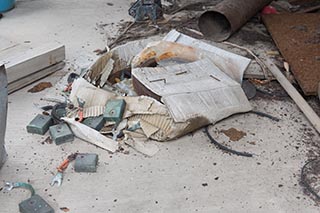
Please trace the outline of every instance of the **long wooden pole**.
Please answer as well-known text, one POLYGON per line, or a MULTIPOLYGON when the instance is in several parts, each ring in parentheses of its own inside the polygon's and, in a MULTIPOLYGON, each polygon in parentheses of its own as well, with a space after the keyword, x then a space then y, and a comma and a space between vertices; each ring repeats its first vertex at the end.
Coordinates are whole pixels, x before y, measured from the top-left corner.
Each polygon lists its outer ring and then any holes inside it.
POLYGON ((295 102, 310 122, 314 127, 319 134, 320 134, 320 119, 319 117, 305 100, 300 94, 292 85, 276 66, 269 58, 265 57, 262 60, 281 85, 295 102))

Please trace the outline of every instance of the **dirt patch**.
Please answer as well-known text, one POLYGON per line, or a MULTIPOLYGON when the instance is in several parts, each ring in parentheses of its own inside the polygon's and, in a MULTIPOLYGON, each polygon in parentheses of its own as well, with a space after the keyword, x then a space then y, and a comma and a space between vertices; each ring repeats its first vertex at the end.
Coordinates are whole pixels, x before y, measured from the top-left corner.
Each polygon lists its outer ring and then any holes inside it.
POLYGON ((233 34, 228 40, 229 42, 234 43, 241 45, 245 45, 245 46, 249 45, 253 46, 260 43, 267 44, 273 44, 273 41, 266 28, 261 22, 261 20, 260 15, 255 15, 257 16, 252 17, 241 29, 233 34))
POLYGON ((232 141, 238 141, 243 138, 243 137, 247 135, 245 132, 241 131, 238 130, 234 128, 229 128, 231 129, 225 130, 220 131, 222 132, 232 141))

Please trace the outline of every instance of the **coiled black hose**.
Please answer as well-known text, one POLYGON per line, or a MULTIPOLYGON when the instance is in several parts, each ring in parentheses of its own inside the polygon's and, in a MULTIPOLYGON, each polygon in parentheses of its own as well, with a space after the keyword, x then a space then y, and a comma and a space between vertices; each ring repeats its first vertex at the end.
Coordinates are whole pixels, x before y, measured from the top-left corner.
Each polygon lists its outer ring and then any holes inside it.
POLYGON ((209 132, 208 127, 209 126, 205 127, 205 132, 208 137, 210 140, 212 144, 213 144, 220 149, 239 156, 248 157, 253 157, 253 154, 245 152, 241 152, 233 150, 221 144, 214 139, 209 132))
POLYGON ((307 166, 312 163, 317 161, 320 162, 320 159, 314 159, 312 160, 311 160, 304 165, 301 170, 301 183, 318 201, 320 201, 320 197, 314 190, 306 180, 306 174, 305 174, 307 166))
POLYGON ((252 113, 262 117, 265 117, 278 122, 280 121, 280 119, 275 117, 263 112, 257 111, 252 110, 252 111, 249 112, 252 113))
MULTIPOLYGON (((221 144, 214 139, 209 132, 208 127, 209 126, 205 127, 205 132, 207 136, 210 140, 212 144, 213 144, 220 149, 239 156, 248 157, 253 157, 253 154, 245 152, 241 152, 234 150, 231 149, 221 144)), ((258 111, 250 111, 250 112, 259 116, 265 117, 278 122, 281 120, 277 118, 268 114, 258 111)))

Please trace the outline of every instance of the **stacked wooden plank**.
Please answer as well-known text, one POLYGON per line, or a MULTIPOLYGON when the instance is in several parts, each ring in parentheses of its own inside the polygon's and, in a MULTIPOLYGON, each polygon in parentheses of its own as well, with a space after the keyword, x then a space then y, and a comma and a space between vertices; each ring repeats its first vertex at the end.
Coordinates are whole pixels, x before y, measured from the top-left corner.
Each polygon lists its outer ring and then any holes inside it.
POLYGON ((9 94, 24 87, 64 67, 65 53, 65 48, 63 45, 54 43, 42 45, 37 47, 33 47, 30 45, 24 44, 20 44, 0 37, 0 64, 4 64, 6 68, 7 72, 8 80, 8 88, 9 94))

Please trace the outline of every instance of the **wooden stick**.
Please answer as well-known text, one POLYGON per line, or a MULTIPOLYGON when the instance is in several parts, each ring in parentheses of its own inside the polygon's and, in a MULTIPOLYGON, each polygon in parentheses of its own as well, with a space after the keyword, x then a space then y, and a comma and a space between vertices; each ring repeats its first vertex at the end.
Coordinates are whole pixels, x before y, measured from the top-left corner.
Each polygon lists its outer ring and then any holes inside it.
POLYGON ((130 23, 120 35, 112 42, 108 45, 110 47, 108 48, 113 48, 113 47, 118 41, 118 40, 122 38, 122 36, 123 36, 128 32, 131 27, 133 27, 136 22, 131 22, 133 23, 130 23))
POLYGON ((266 69, 266 65, 262 62, 260 58, 255 55, 251 50, 245 47, 241 46, 238 45, 233 43, 227 42, 222 42, 225 44, 241 49, 246 51, 255 58, 256 61, 260 66, 262 70, 265 77, 265 79, 270 80, 268 73, 266 69))
POLYGON ((131 28, 133 27, 136 22, 133 22, 131 23, 126 27, 122 33, 120 33, 118 37, 108 45, 107 44, 106 48, 100 51, 100 50, 97 51, 97 55, 102 55, 110 51, 114 46, 115 44, 116 46, 117 42, 120 42, 123 37, 130 29, 131 28))
POLYGON ((319 117, 314 111, 300 94, 292 85, 272 61, 268 58, 262 58, 262 60, 266 66, 271 72, 286 91, 289 95, 295 102, 316 130, 320 135, 320 119, 319 117))
POLYGON ((316 6, 307 8, 303 10, 298 11, 295 13, 307 13, 312 12, 316 10, 320 9, 320 5, 318 5, 316 6))

